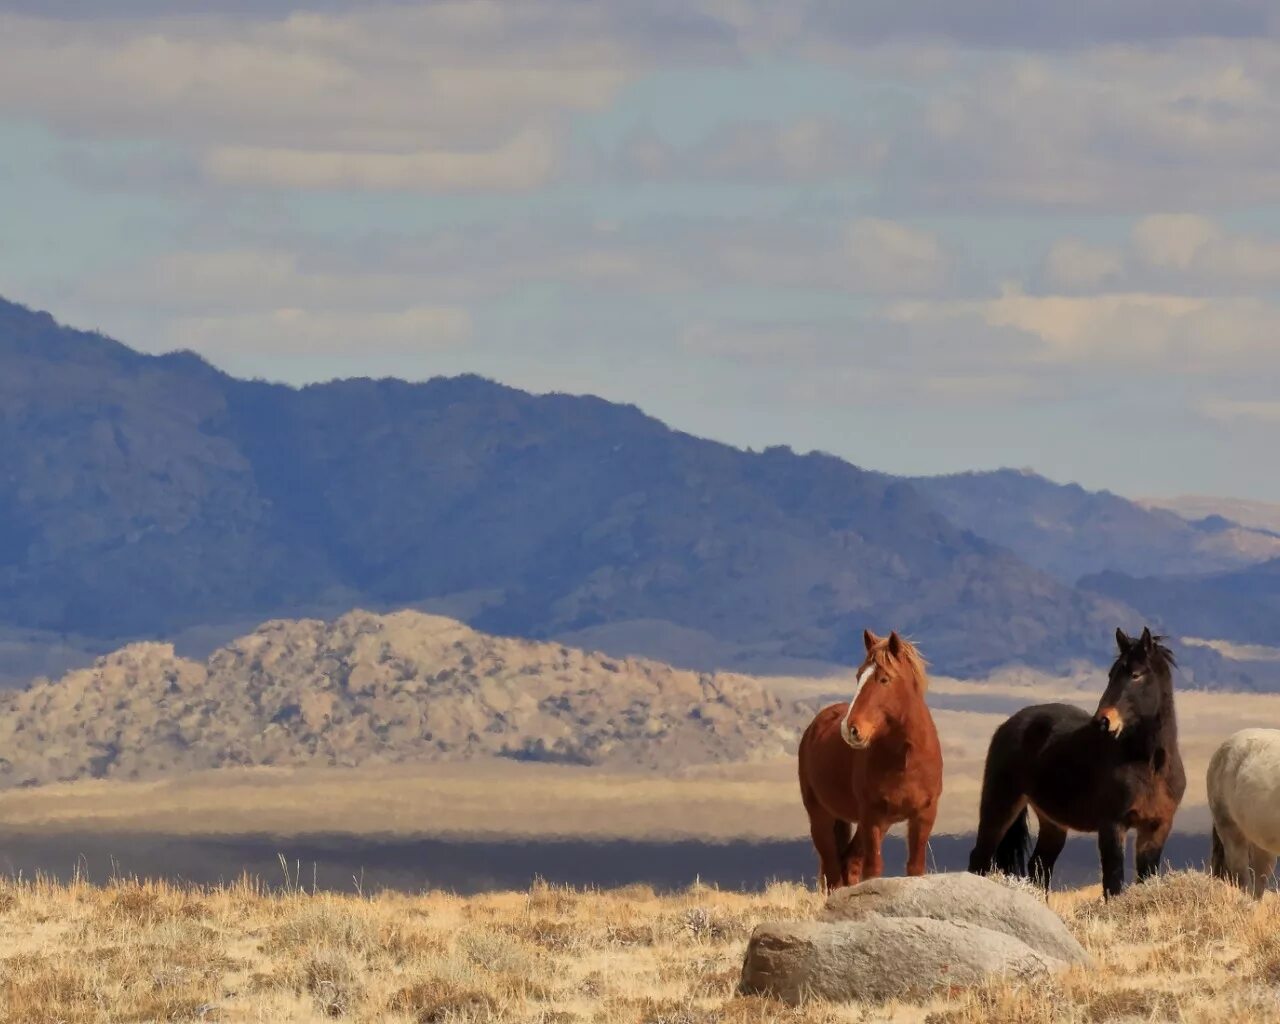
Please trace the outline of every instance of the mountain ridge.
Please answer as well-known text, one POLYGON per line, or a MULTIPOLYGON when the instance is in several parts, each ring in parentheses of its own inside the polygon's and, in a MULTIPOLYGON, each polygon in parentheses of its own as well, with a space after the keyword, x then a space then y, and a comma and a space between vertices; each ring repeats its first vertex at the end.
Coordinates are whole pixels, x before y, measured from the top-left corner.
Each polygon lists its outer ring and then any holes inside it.
MULTIPOLYGON (((166 635, 215 623, 295 615, 307 608, 434 606, 459 609, 471 625, 487 632, 541 639, 659 620, 771 661, 849 662, 859 656, 856 627, 897 628, 924 640, 940 672, 969 676, 1009 662, 1055 669, 1089 657, 1118 624, 1137 625, 1139 613, 1113 598, 1077 588, 941 512, 920 482, 869 471, 828 454, 775 446, 755 453, 672 429, 640 409, 591 396, 535 395, 473 375, 413 382, 356 378, 296 387, 231 377, 191 353, 145 356, 100 334, 63 328, 49 315, 0 302, 0 626, 109 640, 166 635)), ((1197 672, 1210 682, 1216 665, 1206 652, 1197 672)))
POLYGON ((143 356, 100 335, 60 328, 52 318, 8 305, 0 313, 0 369, 0 620, 14 626, 110 637, 167 632, 210 621, 286 614, 303 603, 396 605, 466 593, 490 593, 470 622, 485 631, 542 638, 613 622, 660 617, 733 642, 767 642, 779 656, 841 661, 853 656, 851 619, 925 635, 943 668, 964 673, 1016 658, 1047 665, 1075 658, 1125 610, 1050 580, 1003 549, 955 527, 909 484, 820 453, 748 452, 673 430, 638 409, 587 396, 536 396, 473 376, 412 383, 358 378, 296 388, 229 377, 193 356, 143 356))
POLYGON ((1280 536, 1265 530, 1243 526, 1227 518, 1191 521, 1171 510, 1127 499, 1106 490, 1090 491, 1075 483, 1061 484, 1026 469, 1001 469, 911 478, 911 482, 954 523, 1005 546, 1028 563, 1069 584, 1101 571, 1130 573, 1195 574, 1239 569, 1280 555, 1280 536))

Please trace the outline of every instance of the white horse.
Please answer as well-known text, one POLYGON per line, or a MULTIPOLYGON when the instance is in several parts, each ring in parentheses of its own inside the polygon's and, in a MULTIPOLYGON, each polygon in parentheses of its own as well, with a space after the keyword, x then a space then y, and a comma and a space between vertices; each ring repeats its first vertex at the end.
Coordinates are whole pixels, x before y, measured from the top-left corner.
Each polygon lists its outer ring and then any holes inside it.
POLYGON ((1248 728, 1235 733, 1220 746, 1211 759, 1207 774, 1208 801, 1213 817, 1211 868, 1214 875, 1228 880, 1257 897, 1262 895, 1272 875, 1280 845, 1280 729, 1248 728))

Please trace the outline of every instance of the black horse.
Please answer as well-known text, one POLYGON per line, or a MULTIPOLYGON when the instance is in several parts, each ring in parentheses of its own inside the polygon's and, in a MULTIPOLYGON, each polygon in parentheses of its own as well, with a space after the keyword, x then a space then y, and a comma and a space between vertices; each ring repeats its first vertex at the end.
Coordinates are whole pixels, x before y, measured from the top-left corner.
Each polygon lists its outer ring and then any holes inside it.
POLYGON ((1124 842, 1128 829, 1136 830, 1136 867, 1139 882, 1155 872, 1187 781, 1178 749, 1172 678, 1173 654, 1147 629, 1134 641, 1117 628, 1119 654, 1110 671, 1108 685, 1094 715, 1068 704, 1045 704, 1023 708, 1000 726, 993 735, 985 766, 977 840, 968 869, 981 874, 992 870, 1039 879, 1047 888, 1055 862, 1064 847, 1068 830, 1098 833, 1104 893, 1110 898, 1124 888, 1124 842), (1038 837, 1028 865, 1028 805, 1035 810, 1039 823, 1038 837))

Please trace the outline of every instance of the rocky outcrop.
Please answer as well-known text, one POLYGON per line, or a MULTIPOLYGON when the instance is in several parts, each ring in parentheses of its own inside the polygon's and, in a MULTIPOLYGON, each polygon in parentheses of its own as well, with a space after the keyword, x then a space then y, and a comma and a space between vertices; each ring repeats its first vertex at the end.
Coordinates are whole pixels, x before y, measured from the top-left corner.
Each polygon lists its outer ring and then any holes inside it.
POLYGON ((834 893, 817 921, 761 924, 753 932, 744 961, 741 988, 745 994, 768 994, 794 1005, 809 999, 877 1001, 922 997, 934 992, 974 985, 995 974, 1030 979, 1090 961, 1087 953, 1067 931, 1061 920, 1033 896, 975 875, 947 874, 923 877, 877 879, 834 893))
POLYGON ((748 677, 677 670, 645 659, 613 658, 564 646, 485 635, 451 619, 409 611, 386 615, 354 612, 328 623, 317 620, 274 621, 214 652, 205 664, 177 656, 171 644, 137 643, 98 660, 96 665, 0 698, 0 786, 92 777, 142 778, 229 765, 349 765, 494 757, 671 770, 683 765, 781 755, 795 739, 798 716, 748 677))

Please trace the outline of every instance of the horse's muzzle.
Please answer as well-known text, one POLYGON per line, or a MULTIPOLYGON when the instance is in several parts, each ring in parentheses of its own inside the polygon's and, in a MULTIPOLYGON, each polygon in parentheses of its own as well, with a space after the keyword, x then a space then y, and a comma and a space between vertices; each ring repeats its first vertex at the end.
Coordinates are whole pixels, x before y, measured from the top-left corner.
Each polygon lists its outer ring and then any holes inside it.
POLYGON ((1115 738, 1119 737, 1124 727, 1123 719, 1115 707, 1099 708, 1094 718, 1101 730, 1115 738))
POLYGON ((862 737, 856 729, 851 727, 846 716, 841 721, 840 732, 843 740, 849 747, 855 750, 864 750, 869 744, 869 739, 862 737))

